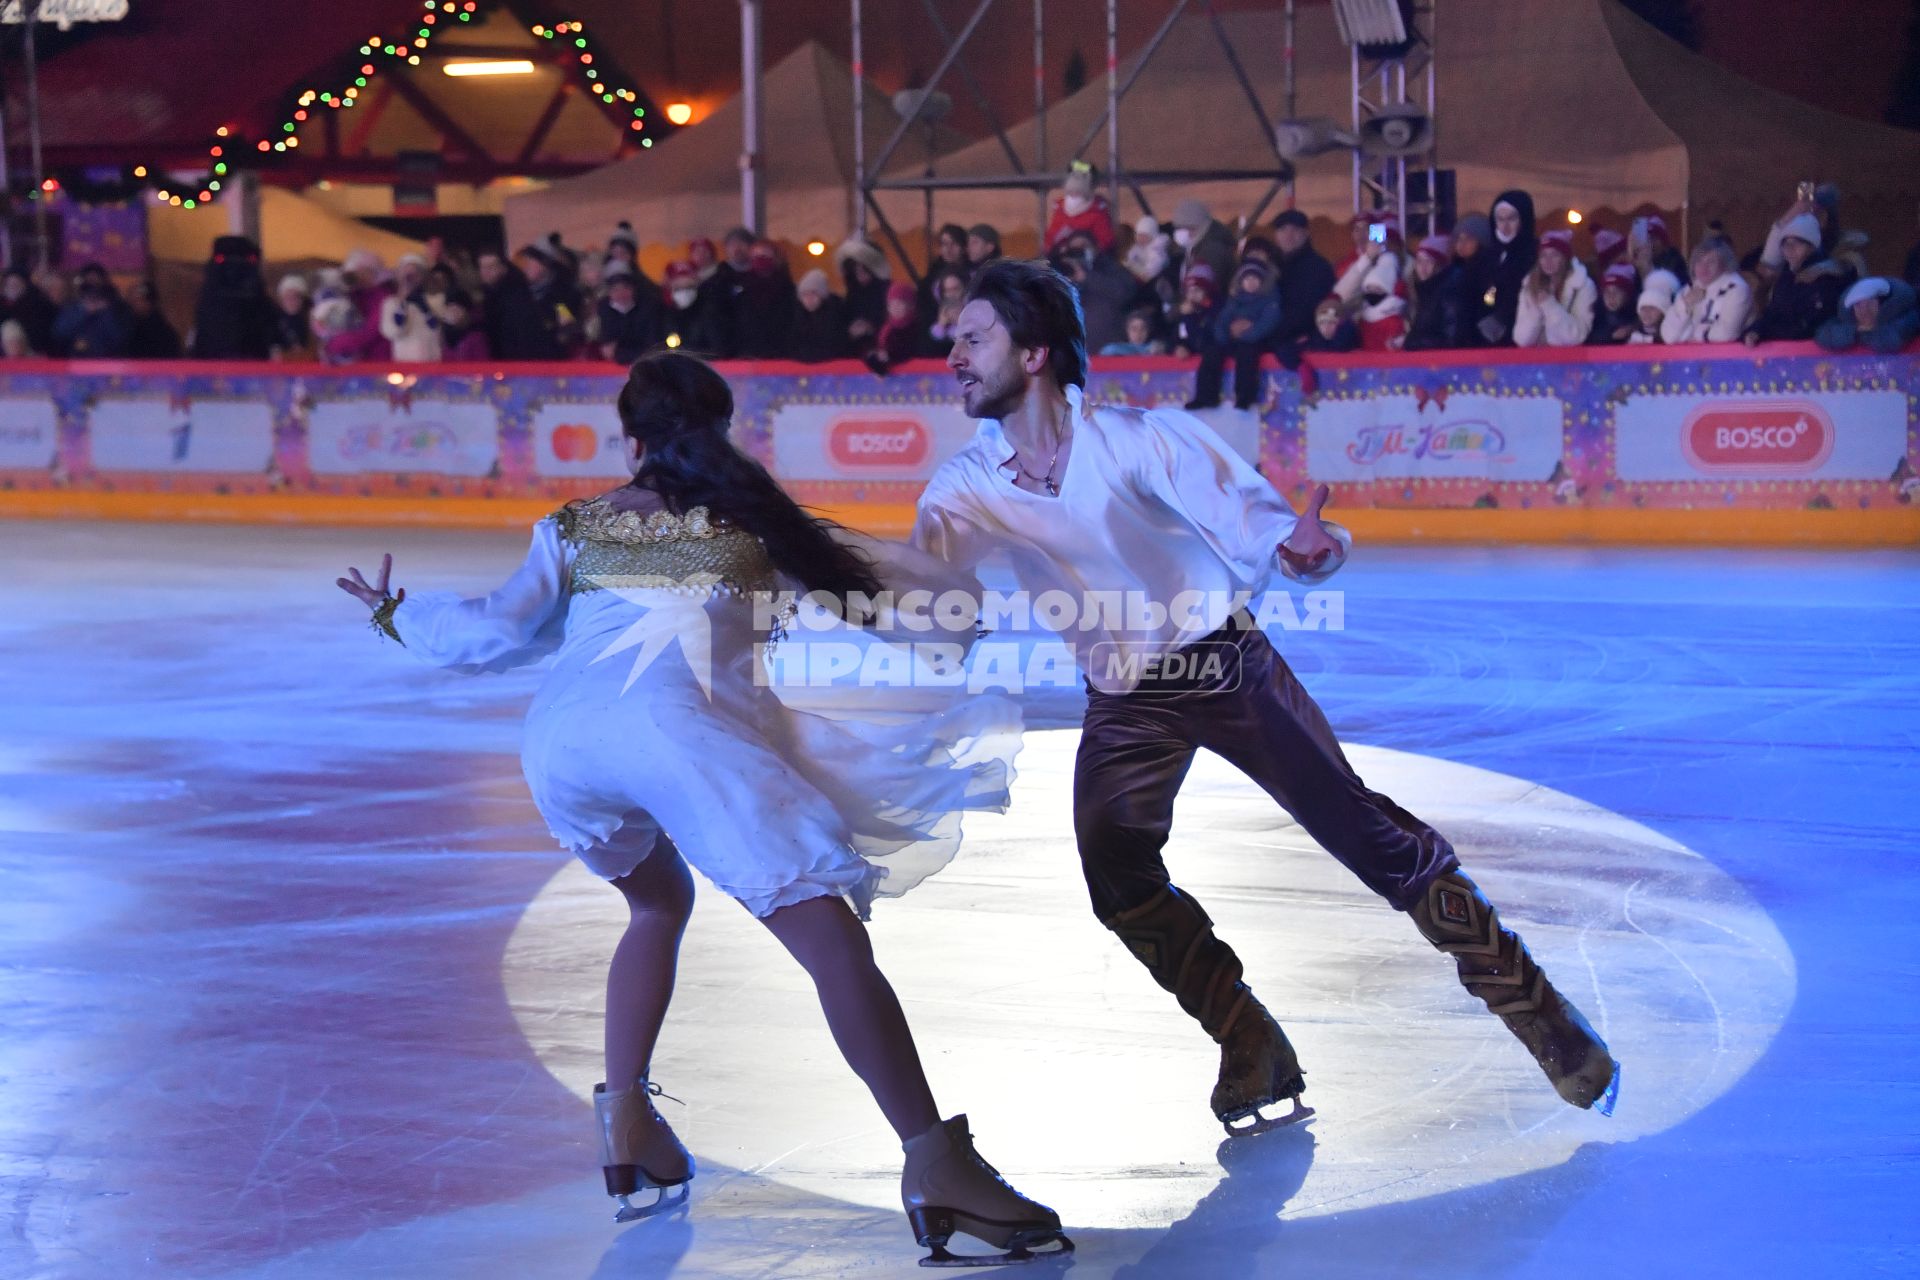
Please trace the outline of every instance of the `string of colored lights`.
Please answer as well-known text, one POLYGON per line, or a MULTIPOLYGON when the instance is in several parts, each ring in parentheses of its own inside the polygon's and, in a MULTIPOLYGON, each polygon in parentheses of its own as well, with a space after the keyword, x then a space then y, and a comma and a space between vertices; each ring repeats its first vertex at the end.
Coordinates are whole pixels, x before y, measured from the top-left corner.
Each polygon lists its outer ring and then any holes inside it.
MULTIPOLYGON (((208 171, 198 185, 158 187, 154 196, 159 203, 189 209, 216 201, 233 166, 246 157, 266 157, 299 149, 299 130, 320 108, 335 111, 353 108, 380 73, 400 65, 417 67, 437 32, 458 30, 457 24, 471 23, 481 12, 480 0, 424 0, 425 11, 413 33, 390 40, 376 35, 357 48, 360 59, 351 82, 331 91, 309 88, 298 95, 288 116, 267 136, 252 141, 251 149, 226 126, 219 127, 208 149, 208 171)), ((602 71, 579 20, 534 25, 529 29, 538 39, 570 41, 575 51, 559 60, 576 68, 600 103, 619 112, 629 134, 642 134, 647 129, 646 109, 633 85, 614 85, 602 71)), ((133 178, 143 180, 159 173, 161 166, 135 165, 133 178)), ((50 178, 42 189, 51 194, 60 185, 50 178)), ((651 148, 653 139, 641 136, 640 147, 651 148)))

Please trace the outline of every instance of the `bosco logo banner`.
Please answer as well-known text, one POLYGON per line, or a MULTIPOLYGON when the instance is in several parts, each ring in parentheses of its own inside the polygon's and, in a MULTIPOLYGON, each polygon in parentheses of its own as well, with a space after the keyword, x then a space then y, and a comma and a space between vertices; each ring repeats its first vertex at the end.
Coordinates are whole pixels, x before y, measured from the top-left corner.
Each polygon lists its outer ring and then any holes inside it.
POLYGON ((1626 482, 1658 482, 1817 479, 1885 480, 1899 464, 1906 450, 1906 402, 1903 390, 1811 391, 1800 394, 1711 398, 1662 394, 1634 394, 1618 406, 1615 413, 1615 471, 1626 482))
POLYGON ((836 465, 848 471, 857 471, 877 467, 920 467, 930 453, 930 437, 924 425, 912 418, 877 419, 857 418, 835 421, 828 430, 828 454, 836 465))
POLYGON ((1809 401, 1783 401, 1775 403, 1761 402, 1731 406, 1709 403, 1692 410, 1682 427, 1682 446, 1689 461, 1701 471, 1774 472, 1784 475, 1805 474, 1816 471, 1832 453, 1835 428, 1823 409, 1809 401))
POLYGON ((956 405, 906 404, 850 408, 844 405, 789 402, 778 407, 770 422, 774 474, 783 480, 856 482, 877 481, 923 481, 973 437, 978 425, 956 405))

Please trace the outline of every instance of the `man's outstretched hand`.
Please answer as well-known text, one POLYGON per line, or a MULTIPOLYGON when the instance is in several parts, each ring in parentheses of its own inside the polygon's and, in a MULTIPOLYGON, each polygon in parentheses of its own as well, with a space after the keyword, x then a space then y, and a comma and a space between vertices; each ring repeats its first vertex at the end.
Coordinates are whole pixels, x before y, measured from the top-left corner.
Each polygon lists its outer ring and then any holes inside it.
POLYGON ((1340 545, 1324 526, 1320 514, 1329 496, 1329 487, 1323 483, 1317 487, 1307 508, 1299 516, 1294 530, 1280 547, 1280 553, 1296 571, 1312 571, 1321 568, 1339 549, 1340 545))

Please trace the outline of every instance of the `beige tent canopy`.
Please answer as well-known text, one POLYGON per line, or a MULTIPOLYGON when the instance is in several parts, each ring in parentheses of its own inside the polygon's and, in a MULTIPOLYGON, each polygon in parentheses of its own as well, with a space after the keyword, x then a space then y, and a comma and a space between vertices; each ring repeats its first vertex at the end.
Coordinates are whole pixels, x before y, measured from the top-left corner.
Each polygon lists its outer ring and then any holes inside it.
MULTIPOLYGON (((583 175, 507 200, 505 212, 509 242, 515 246, 559 230, 570 244, 602 245, 620 220, 631 222, 651 268, 670 248, 674 257, 691 235, 719 235, 742 221, 739 167, 744 107, 737 96, 696 124, 651 149, 583 175)), ((849 227, 853 181, 853 119, 851 70, 818 43, 807 41, 763 76, 764 162, 768 236, 792 243, 818 238, 835 244, 849 227)), ((866 146, 876 153, 899 123, 886 96, 869 85, 864 97, 866 146)), ((918 195, 890 196, 883 205, 912 249, 919 241, 908 229, 922 224, 918 195)), ((895 164, 923 166, 926 150, 925 131, 918 128, 897 150, 895 164)), ((935 150, 950 150, 963 139, 944 128, 936 133, 935 150)))
MULTIPOLYGON (((1910 234, 1920 186, 1920 133, 1847 119, 1755 85, 1668 39, 1613 0, 1452 0, 1438 8, 1438 163, 1455 171, 1459 211, 1485 210, 1503 188, 1527 188, 1543 215, 1577 209, 1624 227, 1624 214, 1657 208, 1699 235, 1709 218, 1724 218, 1738 243, 1757 243, 1802 179, 1835 180, 1846 197, 1845 222, 1874 231, 1883 261, 1910 234)), ((1250 168, 1274 158, 1205 17, 1179 21, 1121 103, 1121 156, 1131 169, 1250 168)), ((1303 7, 1297 19, 1297 115, 1349 121, 1349 62, 1328 6, 1303 7)), ((1221 18, 1271 120, 1285 118, 1283 17, 1272 12, 1241 12, 1221 18)), ((1308 158, 1298 165, 1298 207, 1341 223, 1352 209, 1351 158, 1343 152, 1308 158)), ((1226 221, 1250 211, 1269 184, 1236 182, 1146 188, 1157 215, 1166 219, 1179 198, 1196 195, 1226 221)), ((1025 192, 942 192, 938 212, 965 221, 1031 222, 1035 204, 1025 192)), ((1098 81, 1048 111, 1047 140, 1054 155, 1076 144, 1105 109, 1105 81, 1098 81)), ((991 140, 973 144, 940 162, 942 177, 1004 173, 1006 160, 991 140)), ((1036 127, 1030 120, 1012 132, 1022 154, 1033 154, 1036 127)), ((1138 216, 1137 201, 1123 189, 1122 218, 1138 216)), ((1098 162, 1105 158, 1105 130, 1086 154, 1098 162)))
MULTIPOLYGON (((261 252, 268 265, 308 261, 340 262, 355 249, 368 248, 390 266, 401 254, 421 250, 421 243, 375 227, 288 190, 268 186, 260 189, 261 252)), ((229 233, 230 210, 222 204, 189 209, 157 206, 149 212, 148 228, 151 255, 160 262, 203 265, 209 257, 214 238, 229 233)))

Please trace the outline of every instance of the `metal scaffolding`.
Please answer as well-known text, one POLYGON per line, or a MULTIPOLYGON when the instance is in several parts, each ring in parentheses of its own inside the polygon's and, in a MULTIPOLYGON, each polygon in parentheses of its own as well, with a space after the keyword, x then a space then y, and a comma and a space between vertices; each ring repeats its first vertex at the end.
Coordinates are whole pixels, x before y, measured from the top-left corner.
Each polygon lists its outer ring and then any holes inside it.
MULTIPOLYGON (((1036 142, 1031 162, 1019 154, 983 89, 966 63, 964 51, 997 1, 981 0, 957 34, 950 30, 932 0, 918 0, 930 27, 948 48, 924 89, 933 91, 955 70, 1007 155, 1009 172, 956 178, 938 175, 933 165, 920 177, 879 178, 913 125, 913 117, 904 115, 880 150, 868 157, 863 111, 865 89, 863 0, 851 0, 853 68, 855 189, 852 200, 852 222, 857 234, 866 235, 870 217, 911 273, 915 270, 901 238, 875 199, 875 192, 890 190, 1032 189, 1036 195, 1037 227, 1046 225, 1048 192, 1062 184, 1073 162, 1079 160, 1105 131, 1108 198, 1117 216, 1122 186, 1131 191, 1147 214, 1154 212, 1142 186, 1148 183, 1248 180, 1267 180, 1269 187, 1247 216, 1253 222, 1284 189, 1290 204, 1293 167, 1279 152, 1274 128, 1211 0, 1171 0, 1168 12, 1123 79, 1120 72, 1117 0, 1106 0, 1106 106, 1101 114, 1065 156, 1050 156, 1046 135, 1045 0, 1033 0, 1032 53, 1035 91, 1036 142), (1207 16, 1230 69, 1274 156, 1272 164, 1238 169, 1130 169, 1124 165, 1118 107, 1177 22, 1195 6, 1207 16)), ((1286 50, 1289 100, 1292 92, 1294 0, 1287 0, 1286 50)), ((1000 0, 1002 9, 1011 9, 1017 0, 1000 0)))
MULTIPOLYGON (((1408 31, 1413 43, 1403 54, 1380 59, 1370 57, 1357 45, 1351 46, 1352 132, 1357 137, 1363 134, 1367 122, 1385 113, 1417 106, 1423 108, 1427 121, 1436 122, 1435 11, 1437 0, 1412 5, 1408 31)), ((1416 163, 1425 165, 1424 199, 1410 204, 1407 183, 1410 160, 1404 156, 1371 156, 1356 148, 1352 158, 1354 211, 1386 210, 1394 213, 1400 226, 1410 231, 1409 214, 1424 216, 1427 235, 1435 234, 1439 210, 1435 148, 1430 145, 1416 163)))

